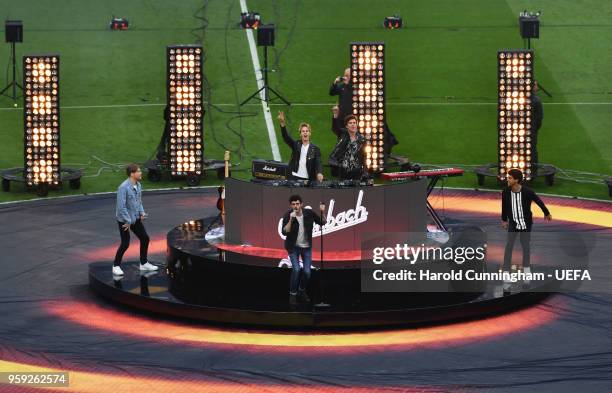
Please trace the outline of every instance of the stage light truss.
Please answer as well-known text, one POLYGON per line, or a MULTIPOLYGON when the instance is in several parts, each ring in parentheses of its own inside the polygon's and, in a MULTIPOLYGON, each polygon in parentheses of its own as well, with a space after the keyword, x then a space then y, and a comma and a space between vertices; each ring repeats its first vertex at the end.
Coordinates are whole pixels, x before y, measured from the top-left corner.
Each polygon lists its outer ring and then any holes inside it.
POLYGON ((27 186, 36 186, 40 184, 59 185, 60 181, 60 128, 59 105, 59 55, 24 55, 23 60, 24 120, 24 175, 27 186))
POLYGON ((203 163, 203 113, 202 90, 202 47, 197 45, 167 46, 167 94, 170 128, 168 147, 171 175, 176 176, 201 175, 203 163))
POLYGON ((366 139, 366 164, 369 171, 378 172, 384 170, 384 161, 385 141, 384 134, 386 118, 385 97, 385 86, 384 63, 385 45, 381 42, 355 42, 350 44, 352 97, 352 114, 357 117, 359 129, 366 139))
POLYGON ((533 81, 533 52, 529 50, 499 50, 498 56, 498 175, 501 180, 505 179, 508 171, 514 168, 520 169, 523 173, 526 180, 530 180, 532 176, 532 113, 531 100, 533 81))

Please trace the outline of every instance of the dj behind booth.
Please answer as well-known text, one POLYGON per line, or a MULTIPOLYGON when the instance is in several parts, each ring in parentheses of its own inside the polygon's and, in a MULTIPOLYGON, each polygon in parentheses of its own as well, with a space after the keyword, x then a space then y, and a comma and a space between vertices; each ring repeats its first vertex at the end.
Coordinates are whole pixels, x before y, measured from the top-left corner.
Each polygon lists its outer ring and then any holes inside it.
POLYGON ((279 112, 279 120, 281 127, 281 133, 284 141, 291 150, 291 158, 284 176, 289 176, 294 179, 304 180, 319 181, 323 181, 323 172, 320 149, 310 141, 311 131, 311 126, 307 123, 301 123, 298 128, 300 133, 300 140, 294 140, 289 134, 286 127, 284 111, 279 112))

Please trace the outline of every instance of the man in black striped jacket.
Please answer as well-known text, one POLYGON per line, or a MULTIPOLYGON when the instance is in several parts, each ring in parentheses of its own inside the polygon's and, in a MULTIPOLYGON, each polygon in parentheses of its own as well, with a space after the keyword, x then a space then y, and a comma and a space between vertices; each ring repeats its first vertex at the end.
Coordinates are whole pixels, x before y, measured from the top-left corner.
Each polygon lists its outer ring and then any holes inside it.
POLYGON ((543 212, 547 221, 551 221, 552 217, 544 202, 536 195, 534 191, 527 187, 522 185, 523 175, 519 169, 510 169, 507 178, 508 186, 502 192, 502 211, 501 218, 503 228, 508 230, 508 237, 505 249, 503 271, 509 271, 511 263, 513 247, 517 236, 519 235, 523 253, 523 269, 525 273, 530 273, 530 234, 533 222, 531 208, 531 203, 535 202, 543 212))

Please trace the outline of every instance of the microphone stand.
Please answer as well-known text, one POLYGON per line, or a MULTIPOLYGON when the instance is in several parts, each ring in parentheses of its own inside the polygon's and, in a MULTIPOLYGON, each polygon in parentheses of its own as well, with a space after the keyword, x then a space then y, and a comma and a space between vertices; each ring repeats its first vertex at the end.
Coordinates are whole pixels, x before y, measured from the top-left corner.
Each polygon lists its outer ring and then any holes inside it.
MULTIPOLYGON (((320 309, 329 308, 331 304, 329 304, 324 301, 323 278, 323 269, 324 265, 323 254, 323 224, 320 227, 320 273, 319 286, 318 284, 319 290, 319 303, 315 304, 314 307, 320 309)), ((321 217, 323 217, 323 210, 320 210, 321 217)))

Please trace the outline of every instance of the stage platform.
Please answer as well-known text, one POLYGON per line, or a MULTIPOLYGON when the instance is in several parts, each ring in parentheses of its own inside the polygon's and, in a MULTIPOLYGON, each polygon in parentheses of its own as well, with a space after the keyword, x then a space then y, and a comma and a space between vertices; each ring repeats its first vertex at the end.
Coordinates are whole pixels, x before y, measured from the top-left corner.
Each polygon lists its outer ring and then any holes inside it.
MULTIPOLYGON (((140 273, 136 261, 124 265, 125 276, 121 279, 113 278, 108 262, 96 262, 89 265, 89 284, 94 291, 108 299, 133 308, 168 317, 178 317, 218 323, 267 327, 317 328, 404 326, 427 325, 484 317, 507 312, 536 303, 547 297, 550 293, 533 291, 543 291, 542 286, 548 286, 547 290, 554 290, 552 281, 539 284, 539 288, 521 283, 513 284, 510 291, 504 292, 502 286, 488 286, 486 292, 480 295, 450 293, 428 294, 380 294, 381 309, 359 309, 358 303, 346 310, 332 304, 329 309, 319 309, 311 305, 300 304, 296 309, 289 305, 287 297, 281 295, 274 301, 267 297, 259 299, 257 293, 246 293, 241 296, 219 296, 209 293, 208 304, 199 304, 194 300, 190 302, 174 292, 172 280, 164 268, 156 273, 140 273), (395 306, 387 308, 382 307, 386 299, 395 306), (405 300, 405 307, 398 303, 399 299, 405 300), (240 303, 247 298, 249 303, 240 303)), ((282 281, 286 288, 287 281, 282 281)), ((199 298, 200 303, 206 300, 199 298)))
MULTIPOLYGON (((535 303, 555 291, 554 280, 546 280, 505 291, 502 282, 451 280, 434 285, 422 282, 380 286, 372 278, 372 270, 380 268, 363 257, 362 248, 380 247, 382 241, 395 245, 401 242, 431 247, 487 247, 485 232, 481 227, 464 221, 448 219, 436 226, 426 217, 427 183, 423 180, 395 183, 373 187, 365 186, 346 188, 313 188, 226 179, 226 226, 221 226, 219 214, 187 220, 171 228, 166 237, 166 260, 161 272, 142 275, 136 267, 127 265, 128 275, 119 279, 112 277, 110 267, 93 263, 89 271, 90 286, 105 297, 129 306, 158 314, 210 322, 254 326, 301 328, 335 328, 433 324, 471 318, 479 318, 535 303), (306 290, 312 302, 290 303, 288 289, 291 272, 291 263, 283 246, 282 217, 287 211, 287 197, 296 193, 301 193, 305 205, 329 200, 328 218, 324 227, 313 229, 312 277, 306 290), (385 240, 371 238, 372 234, 385 233, 385 240), (405 240, 416 233, 419 241, 405 240), (394 239, 392 233, 403 234, 394 239)), ((499 270, 499 259, 491 260, 486 255, 483 260, 467 265, 451 260, 426 265, 428 269, 444 271, 472 269, 477 272, 491 272, 499 270)), ((532 260, 538 260, 538 255, 532 255, 532 260)))
MULTIPOLYGON (((552 280, 529 285, 517 284, 504 292, 501 281, 496 285, 490 283, 480 292, 401 293, 369 293, 361 291, 360 261, 355 259, 356 252, 332 253, 324 260, 323 269, 318 254, 313 257, 313 270, 309 291, 313 303, 324 301, 331 305, 326 309, 307 304, 290 305, 287 291, 290 273, 289 262, 282 259, 283 250, 252 250, 248 247, 231 247, 225 244, 212 244, 204 239, 215 217, 185 222, 170 230, 167 236, 167 264, 156 273, 141 273, 136 263, 124 264, 126 275, 122 278, 113 277, 108 263, 102 262, 92 263, 89 268, 90 287, 103 296, 119 303, 155 314, 219 323, 256 326, 303 328, 373 327, 380 326, 433 324, 489 316, 539 302, 554 290, 552 280)), ((487 265, 488 271, 497 271, 497 265, 487 265)), ((461 225, 454 223, 453 230, 458 231, 461 225)))

